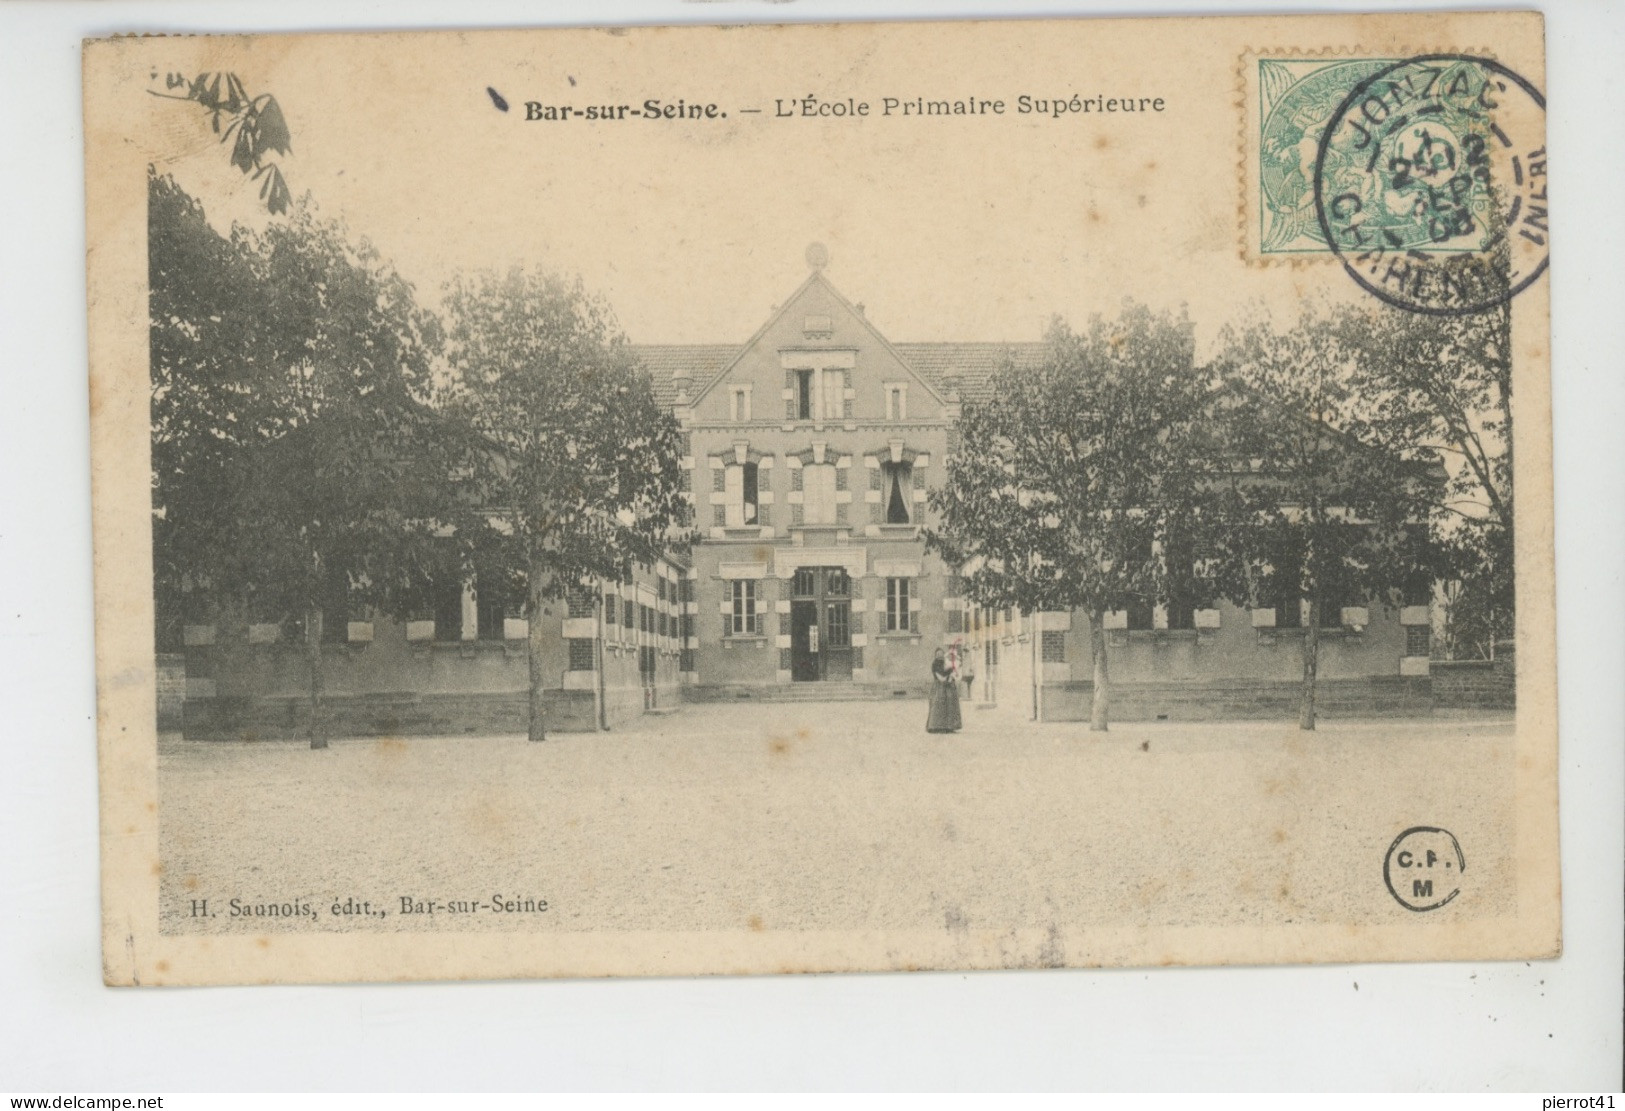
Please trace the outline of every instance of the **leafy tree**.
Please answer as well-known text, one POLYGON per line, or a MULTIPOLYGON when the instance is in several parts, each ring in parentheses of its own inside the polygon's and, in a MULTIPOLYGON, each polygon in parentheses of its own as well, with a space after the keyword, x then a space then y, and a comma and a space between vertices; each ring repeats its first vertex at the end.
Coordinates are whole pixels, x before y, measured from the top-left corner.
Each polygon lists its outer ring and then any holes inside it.
POLYGON ((1362 433, 1392 452, 1423 446, 1439 458, 1447 472, 1434 511, 1448 548, 1453 584, 1445 597, 1450 619, 1445 635, 1450 654, 1493 655, 1495 641, 1511 635, 1515 607, 1513 541, 1514 532, 1511 323, 1509 306, 1501 305, 1479 313, 1441 316, 1410 313, 1395 309, 1347 310, 1338 321, 1339 337, 1355 354, 1351 384, 1366 399, 1369 412, 1362 433))
POLYGON ((1205 543, 1207 486, 1202 478, 1213 457, 1202 419, 1210 398, 1209 380, 1193 363, 1193 331, 1188 320, 1128 303, 1114 322, 1093 318, 1086 332, 1074 334, 1059 319, 1049 328, 1047 357, 1035 368, 1002 367, 987 399, 966 403, 959 425, 961 446, 950 458, 946 483, 930 495, 941 524, 927 533, 928 544, 950 564, 962 567, 968 596, 982 605, 1029 610, 1081 610, 1088 615, 1094 676, 1091 730, 1108 728, 1110 689, 1104 613, 1149 604, 1178 588, 1196 602, 1209 587, 1193 561, 1162 559, 1155 549, 1192 554, 1205 543))
POLYGON ((1260 320, 1225 331, 1219 366, 1226 385, 1220 408, 1232 465, 1221 483, 1225 592, 1244 605, 1276 604, 1293 625, 1300 619, 1300 598, 1309 601, 1303 638, 1300 728, 1315 728, 1319 641, 1326 599, 1376 598, 1389 605, 1443 565, 1432 525, 1445 477, 1436 452, 1423 444, 1402 448, 1373 437, 1370 401, 1358 386, 1356 353, 1342 340, 1337 318, 1311 306, 1299 326, 1281 333, 1260 320))
POLYGON ((238 599, 259 617, 295 615, 305 637, 309 668, 311 746, 326 747, 322 702, 323 613, 359 604, 401 615, 419 603, 426 576, 462 559, 442 535, 468 515, 468 505, 450 481, 470 441, 425 404, 440 333, 436 319, 417 305, 410 286, 366 244, 352 245, 340 224, 318 219, 307 200, 258 235, 235 230, 230 240, 211 239, 199 207, 165 179, 153 177, 151 190, 155 496, 157 563, 166 582, 186 574, 205 583, 214 597, 238 599))
POLYGON ((261 334, 268 321, 250 247, 240 233, 225 239, 210 228, 201 206, 170 178, 149 172, 148 238, 154 565, 154 582, 159 644, 176 642, 189 596, 200 596, 205 574, 242 580, 242 570, 232 566, 239 551, 233 532, 235 491, 230 484, 239 456, 255 439, 255 414, 261 402, 253 393, 262 353, 261 334))
POLYGON ((681 435, 673 415, 656 401, 648 374, 636 360, 603 302, 586 294, 579 282, 516 268, 502 274, 487 272, 458 278, 447 287, 448 355, 453 372, 445 407, 490 443, 492 450, 480 459, 476 482, 500 534, 487 533, 478 559, 508 580, 526 582, 530 645, 530 740, 545 740, 542 607, 593 580, 618 581, 686 544, 690 510, 683 497, 680 471, 681 435))
POLYGON ((160 92, 149 90, 153 96, 193 102, 209 114, 212 131, 232 147, 229 162, 252 180, 261 181, 259 196, 273 215, 287 212, 292 199, 279 163, 271 160, 271 154, 291 155, 291 135, 279 104, 271 94, 251 96, 235 73, 204 72, 191 79, 180 73, 166 74, 165 90, 183 90, 160 92))

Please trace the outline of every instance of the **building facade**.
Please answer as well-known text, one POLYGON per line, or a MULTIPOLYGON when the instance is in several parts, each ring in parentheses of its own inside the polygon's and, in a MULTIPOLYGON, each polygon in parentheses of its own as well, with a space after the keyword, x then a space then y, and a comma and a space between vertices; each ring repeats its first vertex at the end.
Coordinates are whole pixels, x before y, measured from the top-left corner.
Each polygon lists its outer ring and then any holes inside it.
MULTIPOLYGON (((480 600, 477 581, 469 578, 417 620, 394 621, 367 614, 365 620, 324 622, 323 711, 327 731, 335 735, 391 735, 525 732, 529 713, 529 622, 507 601, 480 600)), ((636 571, 632 581, 588 586, 544 607, 538 619, 545 623, 544 704, 548 729, 569 732, 616 728, 645 713, 678 706, 683 598, 689 581, 687 565, 669 559, 636 571)), ((186 736, 216 739, 269 739, 299 736, 308 727, 310 672, 301 629, 285 625, 252 623, 218 612, 211 622, 184 626, 185 698, 181 725, 186 736)))
POLYGON ((932 654, 950 632, 951 576, 922 543, 927 493, 940 479, 958 409, 957 393, 917 370, 816 270, 754 336, 740 347, 645 347, 644 360, 666 389, 685 436, 684 474, 703 539, 692 552, 693 629, 682 660, 689 697, 699 699, 769 696, 778 688, 818 685, 828 696, 914 696, 926 691, 932 654))
MULTIPOLYGON (((929 492, 944 481, 963 401, 985 396, 1001 366, 1032 364, 1044 356, 1041 343, 892 343, 828 281, 812 253, 810 276, 744 344, 646 345, 636 349, 685 434, 682 472, 700 536, 686 560, 664 560, 625 583, 591 583, 545 610, 550 729, 605 730, 685 702, 924 698, 938 648, 958 658, 972 710, 1022 720, 1087 720, 1092 696, 1092 658, 1086 619, 1069 613, 1024 613, 974 607, 963 597, 955 573, 925 548, 929 492)), ((472 580, 454 585, 421 621, 334 621, 325 653, 325 711, 334 734, 520 732, 527 722, 528 624, 510 600, 485 598, 472 580)), ((1158 606, 1106 615, 1116 720, 1290 717, 1296 708, 1307 603, 1283 598, 1264 608, 1158 606)), ((185 627, 185 731, 198 737, 289 736, 303 728, 309 680, 304 648, 286 628, 225 620, 185 627)), ((1429 712, 1430 606, 1326 606, 1320 641, 1320 704, 1331 715, 1429 712)))
MULTIPOLYGON (((703 537, 692 554, 692 624, 684 643, 682 681, 689 700, 919 697, 926 692, 932 653, 944 647, 960 659, 975 707, 1028 718, 1087 720, 1093 665, 1086 620, 1069 613, 1030 614, 972 607, 961 595, 953 571, 924 549, 929 490, 943 481, 962 401, 985 396, 1000 366, 1032 364, 1044 356, 1041 343, 892 343, 813 266, 813 273, 744 345, 647 346, 639 350, 686 432, 684 471, 703 537)), ((1211 609, 1158 605, 1106 615, 1114 688, 1113 716, 1124 720, 1291 716, 1298 702, 1307 603, 1293 597, 1254 610, 1225 603, 1211 609)), ((1319 669, 1322 706, 1334 715, 1428 712, 1431 612, 1427 604, 1394 608, 1347 598, 1329 606, 1322 620, 1319 669)))

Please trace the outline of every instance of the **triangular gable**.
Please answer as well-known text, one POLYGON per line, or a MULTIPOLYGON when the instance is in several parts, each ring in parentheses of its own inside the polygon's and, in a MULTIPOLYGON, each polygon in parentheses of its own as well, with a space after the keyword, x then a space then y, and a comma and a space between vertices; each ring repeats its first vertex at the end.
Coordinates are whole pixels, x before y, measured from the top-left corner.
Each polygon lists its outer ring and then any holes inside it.
POLYGON ((749 339, 723 368, 695 394, 692 404, 696 407, 710 394, 716 385, 726 380, 739 364, 749 356, 782 319, 791 315, 810 289, 818 287, 828 294, 852 322, 859 326, 939 405, 946 403, 946 399, 933 382, 919 372, 875 326, 823 276, 822 270, 815 269, 749 339))

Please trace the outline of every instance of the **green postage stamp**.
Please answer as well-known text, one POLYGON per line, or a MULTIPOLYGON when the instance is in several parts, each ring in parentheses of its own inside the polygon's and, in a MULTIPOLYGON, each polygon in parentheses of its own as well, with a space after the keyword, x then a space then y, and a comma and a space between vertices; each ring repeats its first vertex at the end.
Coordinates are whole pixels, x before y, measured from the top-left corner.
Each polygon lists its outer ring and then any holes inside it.
POLYGON ((1397 59, 1378 57, 1306 58, 1255 56, 1242 63, 1254 86, 1246 97, 1252 181, 1241 211, 1253 257, 1335 255, 1354 279, 1382 301, 1413 311, 1435 314, 1473 313, 1503 302, 1537 278, 1545 268, 1548 237, 1543 95, 1525 77, 1491 58, 1459 53, 1432 53, 1397 59))
POLYGON ((1326 125, 1355 86, 1395 63, 1394 58, 1252 57, 1245 60, 1254 84, 1249 104, 1256 117, 1250 122, 1251 148, 1256 155, 1251 167, 1256 180, 1246 215, 1249 225, 1248 238, 1259 255, 1325 254, 1330 250, 1316 214, 1314 183, 1319 144, 1326 125))

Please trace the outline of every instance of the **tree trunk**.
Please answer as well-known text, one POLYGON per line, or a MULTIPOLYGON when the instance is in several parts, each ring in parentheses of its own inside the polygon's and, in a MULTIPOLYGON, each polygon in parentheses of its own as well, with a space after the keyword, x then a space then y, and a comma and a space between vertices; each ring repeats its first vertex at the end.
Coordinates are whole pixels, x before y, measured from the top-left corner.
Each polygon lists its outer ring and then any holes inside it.
POLYGON ((529 694, 528 739, 532 742, 546 741, 545 719, 543 651, 544 645, 543 598, 544 574, 540 561, 533 561, 528 573, 528 660, 529 694))
POLYGON ((309 678, 309 717, 308 730, 311 749, 324 749, 328 747, 323 708, 323 663, 322 659, 323 613, 317 606, 307 610, 306 627, 306 650, 309 678))
POLYGON ((1091 648, 1093 663, 1093 692, 1090 725, 1090 731, 1107 731, 1109 714, 1109 671, 1107 655, 1107 645, 1103 621, 1103 611, 1095 610, 1089 614, 1091 648))
POLYGON ((1318 667, 1318 652, 1321 605, 1317 597, 1311 596, 1307 626, 1303 641, 1303 674, 1300 709, 1300 730, 1311 731, 1316 729, 1316 687, 1318 667))

